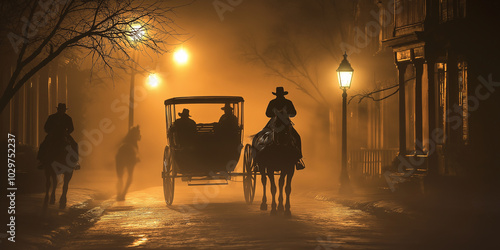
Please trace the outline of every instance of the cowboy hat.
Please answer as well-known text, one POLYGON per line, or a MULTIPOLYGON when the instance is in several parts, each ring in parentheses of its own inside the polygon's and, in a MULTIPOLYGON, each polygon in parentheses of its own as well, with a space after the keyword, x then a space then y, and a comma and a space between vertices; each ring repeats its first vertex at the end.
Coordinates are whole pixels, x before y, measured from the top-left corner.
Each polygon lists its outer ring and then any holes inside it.
POLYGON ((67 108, 65 103, 58 103, 57 110, 61 109, 64 110, 68 110, 68 108, 67 108))
POLYGON ((182 112, 183 113, 179 113, 177 114, 181 117, 188 116, 186 117, 191 117, 189 114, 189 110, 185 108, 184 108, 182 112))
POLYGON ((226 103, 224 107, 221 108, 221 110, 225 110, 223 111, 230 109, 228 110, 233 110, 233 109, 230 105, 229 103, 226 103))
POLYGON ((276 92, 272 92, 272 94, 278 96, 283 95, 287 95, 288 93, 286 90, 285 92, 283 87, 276 87, 276 92))

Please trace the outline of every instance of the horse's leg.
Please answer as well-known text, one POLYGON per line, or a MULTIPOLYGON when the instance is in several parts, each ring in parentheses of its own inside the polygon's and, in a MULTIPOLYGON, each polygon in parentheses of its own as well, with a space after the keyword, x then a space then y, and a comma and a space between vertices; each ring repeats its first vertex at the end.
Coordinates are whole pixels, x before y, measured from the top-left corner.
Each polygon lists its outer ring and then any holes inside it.
POLYGON ((283 204, 283 188, 285 181, 286 174, 282 171, 280 175, 279 182, 279 188, 278 205, 278 212, 282 212, 284 211, 283 204))
POLYGON ((117 179, 118 177, 117 188, 117 194, 116 199, 119 201, 123 200, 122 195, 123 178, 124 166, 122 165, 117 163, 116 165, 117 179))
POLYGON ((60 205, 59 207, 60 209, 64 209, 66 206, 67 200, 67 196, 68 186, 73 174, 73 171, 69 172, 65 172, 64 175, 64 181, 62 194, 59 201, 60 205))
POLYGON ((293 167, 292 165, 291 171, 286 175, 287 177, 286 185, 285 189, 286 195, 285 214, 287 216, 291 216, 290 205, 290 204, 291 184, 295 169, 294 165, 293 167))
POLYGON ((50 170, 49 170, 51 175, 52 181, 52 190, 50 198, 50 204, 55 204, 55 198, 56 190, 58 183, 57 175, 55 171, 52 168, 52 166, 49 166, 50 170))
POLYGON ((271 170, 270 172, 268 169, 268 175, 270 182, 270 186, 272 197, 271 214, 272 215, 276 215, 277 213, 276 208, 276 204, 277 206, 275 199, 277 189, 276 184, 274 178, 274 171, 271 170))
POLYGON ((128 167, 127 165, 128 174, 127 178, 127 182, 126 183, 122 194, 122 198, 125 199, 125 197, 132 182, 133 177, 134 165, 129 165, 128 167))
POLYGON ((46 192, 44 202, 44 207, 45 209, 48 205, 49 199, 49 192, 51 184, 51 175, 50 171, 48 167, 44 166, 45 168, 46 187, 46 192))
POLYGON ((265 172, 265 168, 261 167, 260 166, 261 170, 260 171, 262 184, 263 186, 263 196, 261 205, 260 209, 263 210, 267 210, 267 202, 266 191, 266 187, 267 177, 265 172))

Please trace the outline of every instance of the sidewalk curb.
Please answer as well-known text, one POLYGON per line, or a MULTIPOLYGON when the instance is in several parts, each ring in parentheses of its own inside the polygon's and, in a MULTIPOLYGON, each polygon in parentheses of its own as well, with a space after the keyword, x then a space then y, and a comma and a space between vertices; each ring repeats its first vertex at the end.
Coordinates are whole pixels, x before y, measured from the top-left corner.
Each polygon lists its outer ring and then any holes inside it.
MULTIPOLYGON (((31 216, 35 219, 42 221, 52 217, 61 221, 57 227, 48 227, 49 231, 35 234, 28 234, 21 240, 14 245, 9 245, 14 249, 53 249, 65 238, 75 233, 90 227, 96 222, 97 222, 106 209, 114 204, 114 199, 100 199, 102 196, 93 190, 84 188, 86 194, 80 195, 81 199, 77 200, 71 205, 64 209, 57 209, 56 206, 49 206, 47 212, 33 211, 23 214, 31 216)), ((37 200, 36 202, 42 202, 37 200)))
MULTIPOLYGON (((94 207, 79 215, 71 225, 58 228, 51 233, 50 236, 52 239, 51 243, 51 247, 53 247, 63 238, 71 236, 74 233, 85 229, 90 227, 99 220, 106 210, 108 208, 114 204, 116 200, 109 199, 101 202, 101 203, 94 207)), ((90 204, 96 200, 92 198, 74 205, 69 209, 78 207, 86 204, 90 204)))

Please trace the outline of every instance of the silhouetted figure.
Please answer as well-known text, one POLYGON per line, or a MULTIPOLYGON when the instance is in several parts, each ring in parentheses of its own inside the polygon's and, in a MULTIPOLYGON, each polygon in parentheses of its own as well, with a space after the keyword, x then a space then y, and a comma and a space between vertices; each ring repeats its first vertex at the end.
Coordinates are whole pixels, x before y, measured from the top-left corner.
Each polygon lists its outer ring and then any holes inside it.
POLYGON ((220 109, 224 111, 224 113, 220 118, 218 124, 219 128, 220 128, 225 131, 232 132, 237 132, 239 128, 238 125, 238 119, 233 113, 233 109, 229 103, 226 103, 224 107, 220 109))
POLYGON ((64 174, 63 192, 60 199, 60 208, 65 208, 67 199, 66 198, 69 182, 72 178, 73 170, 79 169, 78 158, 78 145, 74 139, 70 135, 74 130, 73 122, 70 116, 66 114, 66 104, 60 102, 57 107, 57 112, 49 116, 44 126, 44 129, 47 135, 40 146, 37 158, 39 159, 40 163, 39 168, 45 170, 46 182, 46 194, 44 202, 44 207, 46 207, 49 202, 49 190, 52 183, 52 192, 50 198, 50 204, 55 204, 55 190, 57 186, 57 174, 64 174))
MULTIPOLYGON (((273 118, 277 120, 276 126, 279 128, 283 125, 291 132, 294 139, 296 146, 299 151, 300 158, 302 158, 301 139, 299 134, 291 124, 289 117, 295 117, 297 113, 292 102, 284 97, 289 93, 282 87, 277 87, 275 92, 271 93, 277 97, 270 101, 266 110, 266 116, 272 120, 265 126, 269 128, 273 118)), ((296 166, 297 170, 300 170, 306 168, 302 161, 298 161, 296 166)))
POLYGON ((240 129, 238 123, 238 119, 233 113, 233 109, 229 103, 226 103, 224 107, 221 108, 221 110, 224 110, 224 114, 220 118, 215 131, 217 136, 220 141, 221 149, 224 155, 226 155, 233 151, 235 155, 240 153, 236 150, 240 144, 240 135, 239 131, 240 129))
POLYGON ((188 109, 183 109, 182 113, 177 114, 181 117, 175 121, 172 127, 172 131, 174 136, 177 143, 176 144, 182 147, 191 147, 194 145, 196 134, 196 122, 190 118, 189 111, 188 109))
POLYGON ((131 184, 133 176, 133 172, 136 164, 140 161, 138 155, 138 142, 141 138, 139 126, 137 126, 130 129, 128 133, 122 141, 115 158, 116 160, 116 168, 118 180, 117 187, 117 200, 121 201, 125 200, 125 197, 131 184), (127 171, 127 182, 123 188, 123 175, 126 169, 127 171))
POLYGON ((286 216, 291 216, 290 205, 291 183, 295 169, 302 169, 304 165, 301 159, 300 146, 300 138, 293 127, 289 117, 297 114, 292 102, 283 97, 289 92, 284 91, 283 87, 277 87, 276 92, 272 92, 277 97, 270 102, 266 111, 266 115, 271 118, 265 128, 253 137, 252 144, 252 153, 253 161, 261 175, 261 179, 263 186, 263 196, 261 206, 261 210, 267 210, 266 184, 269 177, 272 198, 271 213, 272 216, 283 211, 286 216), (278 205, 275 199, 277 190, 274 177, 276 171, 280 171, 278 205), (283 188, 285 188, 286 198, 285 205, 283 199, 283 188))
POLYGON ((54 147, 60 146, 62 144, 68 143, 75 152, 75 155, 78 155, 78 145, 71 135, 70 135, 74 130, 72 119, 69 115, 66 114, 66 104, 62 103, 58 103, 57 112, 49 116, 44 126, 44 129, 47 134, 44 140, 40 145, 38 154, 37 158, 39 159, 41 163, 38 168, 42 169, 44 164, 52 158, 54 153, 54 147))
POLYGON ((276 111, 283 110, 284 108, 289 117, 295 117, 297 113, 294 106, 292 102, 284 97, 289 92, 285 91, 283 87, 276 87, 276 92, 272 92, 272 94, 276 96, 276 98, 270 101, 266 110, 266 116, 270 118, 272 118, 276 116, 276 111))

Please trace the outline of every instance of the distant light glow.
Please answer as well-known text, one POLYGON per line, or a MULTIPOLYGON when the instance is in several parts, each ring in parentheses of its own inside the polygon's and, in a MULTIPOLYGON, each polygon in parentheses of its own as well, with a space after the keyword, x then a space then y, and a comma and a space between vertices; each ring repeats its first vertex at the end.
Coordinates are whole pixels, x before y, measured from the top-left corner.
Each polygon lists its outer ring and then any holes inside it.
POLYGON ((154 73, 150 73, 152 74, 149 74, 148 78, 147 83, 150 87, 155 88, 160 85, 160 79, 158 75, 154 73))
POLYGON ((182 65, 182 64, 186 64, 188 62, 189 56, 186 50, 182 48, 181 48, 174 52, 173 57, 175 62, 182 65))
POLYGON ((146 33, 146 31, 143 25, 139 23, 135 23, 131 25, 130 34, 130 39, 135 42, 138 42, 143 39, 143 38, 146 33))
POLYGON ((145 244, 148 240, 149 239, 143 236, 145 235, 140 235, 138 236, 142 238, 135 239, 133 243, 128 246, 129 247, 137 247, 145 244))

